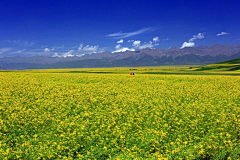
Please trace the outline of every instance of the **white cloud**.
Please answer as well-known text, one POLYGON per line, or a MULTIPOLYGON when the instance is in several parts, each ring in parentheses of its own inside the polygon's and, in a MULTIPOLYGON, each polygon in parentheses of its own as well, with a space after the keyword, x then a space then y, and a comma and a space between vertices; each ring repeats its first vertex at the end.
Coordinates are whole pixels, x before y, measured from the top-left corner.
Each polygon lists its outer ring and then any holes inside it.
POLYGON ((73 50, 72 50, 68 51, 68 52, 63 54, 63 55, 60 56, 62 57, 73 57, 75 55, 71 54, 75 51, 73 50))
POLYGON ((226 35, 230 33, 224 32, 222 32, 216 35, 217 36, 226 35))
POLYGON ((115 46, 116 51, 111 52, 113 53, 120 52, 131 51, 135 51, 137 49, 151 48, 151 49, 155 46, 160 44, 158 44, 154 43, 154 45, 152 41, 149 41, 149 43, 144 42, 141 46, 141 41, 139 40, 130 40, 127 42, 132 42, 132 45, 134 48, 123 47, 119 44, 115 46))
POLYGON ((106 49, 107 51, 108 47, 102 47, 104 48, 99 48, 97 52, 100 53, 105 52, 106 49))
POLYGON ((86 54, 77 55, 73 54, 74 52, 74 50, 71 50, 65 53, 61 54, 60 54, 56 52, 54 53, 55 54, 51 56, 54 57, 66 57, 64 58, 68 57, 71 57, 76 56, 80 57, 86 54))
POLYGON ((24 49, 22 50, 18 50, 17 53, 21 53, 26 50, 24 49))
POLYGON ((141 34, 145 32, 149 32, 155 30, 152 28, 144 28, 142 29, 141 29, 137 31, 125 33, 122 33, 120 32, 106 35, 106 37, 111 37, 115 38, 120 39, 136 35, 141 34))
POLYGON ((76 55, 77 57, 81 57, 85 55, 86 54, 82 54, 80 55, 76 55))
POLYGON ((83 47, 83 51, 85 51, 96 52, 98 49, 98 45, 96 46, 92 46, 86 45, 88 46, 83 47))
POLYGON ((83 44, 80 44, 80 48, 79 46, 78 51, 82 51, 89 52, 93 53, 97 51, 99 46, 98 45, 94 46, 86 45, 88 46, 83 47, 83 44))
POLYGON ((130 49, 127 47, 123 47, 125 48, 121 48, 117 50, 112 52, 113 53, 120 52, 131 51, 135 51, 135 49, 131 48, 130 49))
POLYGON ((159 37, 155 36, 157 37, 153 38, 153 42, 155 43, 159 41, 159 37))
POLYGON ((54 54, 52 57, 62 57, 60 56, 59 56, 57 52, 55 53, 54 54))
POLYGON ((101 53, 105 51, 105 49, 108 49, 105 47, 101 48, 100 49, 98 45, 92 46, 88 45, 84 46, 85 45, 81 44, 80 45, 78 48, 78 52, 77 50, 78 54, 79 55, 88 54, 97 53, 101 53))
POLYGON ((0 54, 5 53, 3 52, 7 52, 13 49, 9 48, 0 48, 0 54))
POLYGON ((125 33, 117 32, 119 33, 115 33, 106 35, 106 37, 117 37, 126 35, 126 33, 125 33))
POLYGON ((61 54, 60 54, 56 52, 55 51, 54 55, 51 56, 54 57, 73 57, 74 55, 73 56, 74 50, 71 50, 65 53, 61 54))
POLYGON ((116 42, 118 43, 123 43, 123 39, 122 39, 118 41, 116 42))
POLYGON ((193 42, 184 42, 181 47, 181 49, 187 47, 194 47, 195 45, 195 43, 193 42))
POLYGON ((141 45, 141 41, 137 40, 138 41, 134 41, 132 45, 133 46, 137 48, 141 45))
POLYGON ((49 52, 51 50, 49 48, 45 48, 44 50, 45 52, 49 52))
POLYGON ((155 43, 159 41, 158 37, 155 37, 154 39, 153 37, 154 43, 151 41, 149 41, 149 43, 144 42, 141 46, 141 41, 137 40, 138 41, 133 41, 132 47, 133 46, 134 46, 136 50, 137 49, 151 48, 151 49, 155 46, 160 45, 157 43, 155 43))
POLYGON ((134 40, 128 40, 129 44, 130 43, 134 42, 134 40))
POLYGON ((121 45, 119 44, 115 46, 115 49, 118 50, 121 48, 121 45))
POLYGON ((204 34, 202 33, 197 34, 199 35, 193 35, 193 38, 190 39, 189 42, 192 42, 197 39, 203 39, 204 38, 204 34))
POLYGON ((78 51, 82 50, 83 46, 83 44, 79 44, 81 45, 79 46, 78 51))
POLYGON ((54 51, 56 49, 52 48, 54 49, 45 48, 44 51, 47 52, 54 51))
POLYGON ((116 50, 111 53, 121 52, 130 51, 135 51, 135 49, 126 47, 123 47, 119 44, 115 46, 115 48, 116 50))
POLYGON ((18 55, 22 53, 25 53, 23 52, 27 49, 23 49, 21 50, 17 50, 9 53, 10 55, 14 54, 18 54, 18 55))
POLYGON ((186 47, 194 47, 195 45, 194 40, 199 39, 203 39, 204 37, 204 33, 198 33, 197 35, 193 35, 193 38, 189 39, 189 42, 185 42, 182 44, 181 49, 185 48, 186 47))
POLYGON ((154 44, 153 46, 152 41, 149 41, 149 43, 146 43, 146 42, 142 45, 139 47, 139 49, 150 48, 154 47, 154 44))

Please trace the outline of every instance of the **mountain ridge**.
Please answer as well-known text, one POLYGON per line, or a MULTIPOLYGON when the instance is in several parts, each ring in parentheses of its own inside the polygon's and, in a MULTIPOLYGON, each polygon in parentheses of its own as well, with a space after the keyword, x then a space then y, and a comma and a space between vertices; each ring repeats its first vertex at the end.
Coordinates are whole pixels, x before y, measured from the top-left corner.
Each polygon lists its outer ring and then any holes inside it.
POLYGON ((162 65, 167 65, 200 64, 198 65, 206 64, 217 63, 222 61, 240 58, 240 44, 231 46, 225 45, 204 46, 196 47, 186 47, 182 49, 175 47, 170 48, 165 50, 163 49, 153 49, 147 48, 139 50, 133 51, 129 51, 112 53, 107 51, 100 53, 95 53, 88 55, 84 55, 80 57, 76 56, 70 57, 46 57, 42 56, 26 57, 8 57, 0 58, 0 66, 4 68, 11 69, 30 69, 53 68, 71 68, 94 67, 110 67, 133 66, 139 66, 162 65))

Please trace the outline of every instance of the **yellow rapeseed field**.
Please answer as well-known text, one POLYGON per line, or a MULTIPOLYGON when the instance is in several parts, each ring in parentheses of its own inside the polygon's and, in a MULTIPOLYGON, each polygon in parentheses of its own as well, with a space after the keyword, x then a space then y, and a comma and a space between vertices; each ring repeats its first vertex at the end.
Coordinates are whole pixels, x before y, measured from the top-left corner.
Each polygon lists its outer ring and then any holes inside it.
POLYGON ((133 76, 126 74, 83 73, 77 72, 66 73, 55 70, 55 73, 41 71, 37 72, 31 71, 0 72, 0 159, 135 159, 228 159, 240 159, 240 76, 205 75, 170 75, 148 74, 137 74, 133 76))

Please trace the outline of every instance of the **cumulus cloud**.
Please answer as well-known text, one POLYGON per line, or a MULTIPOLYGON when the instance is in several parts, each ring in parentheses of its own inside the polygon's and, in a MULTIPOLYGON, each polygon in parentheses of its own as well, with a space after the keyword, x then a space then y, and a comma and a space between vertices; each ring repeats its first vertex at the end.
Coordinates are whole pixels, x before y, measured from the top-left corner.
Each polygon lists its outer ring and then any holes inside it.
POLYGON ((49 52, 51 50, 49 48, 45 48, 44 50, 45 52, 49 52))
POLYGON ((148 43, 145 42, 142 46, 141 43, 141 41, 137 40, 132 40, 128 42, 132 42, 132 45, 134 48, 123 47, 119 44, 115 46, 115 48, 116 50, 111 53, 121 52, 130 51, 135 51, 135 49, 139 49, 150 48, 154 47, 156 45, 153 45, 152 41, 148 41, 150 42, 148 43))
POLYGON ((115 46, 115 49, 118 50, 121 48, 121 45, 119 44, 115 46))
POLYGON ((193 35, 193 38, 190 39, 189 42, 192 42, 197 39, 203 39, 204 38, 204 34, 202 33, 197 34, 199 35, 193 35))
POLYGON ((122 39, 118 41, 116 42, 118 43, 123 43, 123 39, 122 39))
POLYGON ((56 50, 54 48, 50 49, 49 48, 45 48, 44 51, 44 52, 48 52, 56 50))
POLYGON ((88 45, 84 46, 83 44, 80 44, 79 48, 78 46, 77 56, 81 56, 87 54, 97 53, 101 53, 105 51, 105 49, 108 49, 104 47, 103 48, 99 48, 99 47, 98 45, 92 46, 88 45))
POLYGON ((137 40, 138 41, 133 41, 132 47, 133 46, 137 48, 141 45, 141 41, 137 40))
POLYGON ((153 38, 153 42, 156 43, 159 41, 159 37, 155 36, 157 37, 153 38))
POLYGON ((78 49, 78 51, 81 51, 95 53, 97 51, 99 46, 98 45, 94 46, 86 45, 88 46, 83 47, 83 43, 82 45, 81 43, 78 49))
POLYGON ((135 40, 130 40, 127 42, 132 42, 132 46, 136 49, 140 49, 149 48, 151 49, 155 46, 160 45, 157 43, 156 42, 160 41, 158 37, 154 37, 153 40, 154 41, 151 41, 147 42, 149 43, 145 42, 142 44, 141 45, 141 41, 137 40, 133 41, 135 40))
POLYGON ((149 32, 155 30, 152 28, 144 28, 133 32, 123 33, 122 32, 114 33, 106 35, 106 37, 110 37, 118 39, 120 39, 136 35, 141 34, 145 32, 149 32))
POLYGON ((194 47, 195 45, 195 43, 193 42, 184 42, 182 45, 181 49, 187 47, 194 47))
MULTIPOLYGON (((53 53, 55 54, 51 56, 54 57, 71 57, 76 56, 80 57, 87 54, 98 53, 104 52, 104 49, 106 48, 99 48, 99 46, 97 45, 93 46, 87 45, 85 46, 82 44, 81 43, 79 47, 78 45, 78 49, 77 51, 73 50, 71 50, 67 52, 61 53, 57 52, 53 53)), ((51 49, 47 49, 48 51, 51 49)))
POLYGON ((78 46, 78 51, 82 50, 83 46, 83 44, 80 44, 79 48, 78 46))
POLYGON ((117 50, 112 52, 113 53, 120 52, 131 51, 135 51, 135 49, 126 47, 122 47, 124 48, 121 48, 117 50))
POLYGON ((198 33, 197 35, 193 35, 193 38, 189 39, 189 41, 188 42, 184 42, 181 47, 181 49, 185 48, 186 47, 194 47, 195 45, 194 40, 199 39, 203 39, 204 37, 204 33, 198 33))
POLYGON ((145 43, 141 44, 141 41, 137 40, 132 40, 128 42, 132 42, 132 45, 134 48, 123 47, 119 44, 115 46, 115 48, 116 50, 111 53, 121 52, 130 51, 135 51, 137 49, 152 48, 157 45, 159 44, 153 44, 152 40, 151 42, 150 40, 149 43, 143 42, 145 43))
POLYGON ((135 51, 135 49, 126 47, 123 47, 119 44, 115 46, 115 48, 116 50, 111 53, 115 53, 120 52, 131 51, 135 51))
POLYGON ((145 42, 143 45, 139 46, 139 49, 150 48, 154 47, 154 44, 153 46, 152 41, 148 41, 150 42, 148 43, 145 42))
POLYGON ((84 49, 81 50, 85 51, 96 52, 98 49, 98 45, 96 46, 90 46, 88 45, 82 48, 84 49))
POLYGON ((68 51, 68 52, 61 55, 61 57, 73 57, 75 55, 71 54, 75 51, 73 50, 72 50, 68 51))
POLYGON ((103 48, 99 48, 97 52, 100 53, 104 52, 109 48, 107 47, 101 47, 103 48))
POLYGON ((72 53, 74 53, 74 50, 71 50, 69 51, 61 54, 56 52, 55 51, 54 55, 51 56, 53 57, 71 57, 76 56, 72 53))
POLYGON ((215 36, 220 36, 230 34, 226 32, 222 32, 218 34, 215 36))

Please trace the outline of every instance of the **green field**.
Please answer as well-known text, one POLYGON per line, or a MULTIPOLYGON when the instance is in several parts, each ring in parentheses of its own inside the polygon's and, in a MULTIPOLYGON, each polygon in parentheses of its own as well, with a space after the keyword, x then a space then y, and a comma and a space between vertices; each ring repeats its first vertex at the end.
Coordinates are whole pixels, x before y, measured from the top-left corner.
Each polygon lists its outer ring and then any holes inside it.
POLYGON ((172 66, 105 68, 65 69, 46 70, 0 71, 0 159, 182 159, 240 159, 240 76, 239 63, 234 61, 205 66, 172 66), (131 76, 129 72, 135 72, 136 76, 131 76))

